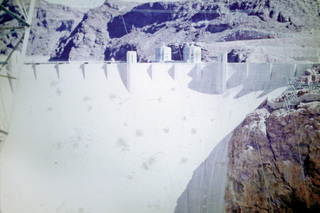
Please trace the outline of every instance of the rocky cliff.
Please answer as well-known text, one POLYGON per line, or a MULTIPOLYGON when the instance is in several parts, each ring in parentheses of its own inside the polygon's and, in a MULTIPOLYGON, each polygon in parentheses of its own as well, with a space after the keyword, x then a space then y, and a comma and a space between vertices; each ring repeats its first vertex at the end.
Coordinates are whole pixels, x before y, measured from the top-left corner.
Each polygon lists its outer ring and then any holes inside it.
MULTIPOLYGON (((75 45, 71 46, 63 46, 51 57, 66 60, 86 56, 90 58, 110 60, 112 57, 118 60, 124 59, 127 50, 137 50, 140 61, 150 61, 154 59, 154 48, 164 43, 168 44, 175 49, 182 49, 185 42, 195 42, 210 43, 214 41, 228 41, 254 39, 271 38, 280 37, 287 33, 295 33, 319 28, 319 4, 314 1, 287 1, 271 0, 255 1, 251 0, 225 1, 190 1, 163 3, 158 2, 139 5, 125 13, 119 14, 115 13, 112 8, 106 6, 107 2, 102 6, 91 10, 84 20, 80 23, 81 29, 90 29, 91 31, 82 31, 83 35, 89 33, 91 37, 101 37, 102 32, 105 37, 98 42, 94 42, 85 49, 83 47, 88 41, 72 34, 67 40, 75 45), (102 19, 100 14, 109 14, 102 19), (71 48, 81 50, 69 52, 71 48), (96 27, 92 28, 92 22, 96 27), (105 49, 104 53, 101 49, 105 49)), ((212 55, 212 49, 202 44, 203 54, 203 60, 210 61, 210 55, 212 55)), ((174 59, 181 59, 180 51, 174 51, 174 59)))
MULTIPOLYGON (((48 56, 56 49, 63 38, 69 36, 70 34, 82 19, 84 12, 79 10, 64 6, 55 4, 50 4, 43 0, 37 0, 35 6, 35 11, 33 15, 33 20, 30 33, 29 44, 27 51, 27 55, 33 56, 48 56)), ((0 54, 9 54, 22 36, 23 34, 23 30, 11 31, 13 30, 1 30, 2 35, 0 37, 0 54)), ((0 21, 1 26, 9 27, 10 26, 19 26, 18 21, 2 11, 1 10, 0 21)), ((23 18, 21 10, 14 1, 9 1, 7 5, 9 10, 23 18)), ((28 12, 28 1, 26 1, 26 6, 28 12)))
MULTIPOLYGON (((176 2, 159 2, 136 5, 138 4, 117 3, 106 1, 103 5, 85 12, 73 8, 50 4, 42 0, 39 0, 36 7, 28 51, 28 55, 51 56, 51 60, 109 60, 113 57, 117 60, 123 60, 127 50, 138 50, 139 61, 150 61, 154 59, 154 48, 165 43, 173 47, 173 59, 181 59, 181 50, 186 42, 199 42, 198 45, 202 47, 203 61, 211 61, 216 49, 215 45, 207 45, 213 42, 273 38, 279 38, 302 32, 310 32, 314 29, 320 29, 319 2, 312 0, 287 1, 283 0, 234 0, 230 1, 224 0, 195 1, 195 0, 176 2)), ((1 47, 1 53, 7 53, 6 47, 12 48, 19 37, 18 34, 9 34, 0 38, 3 43, 1 47)), ((7 25, 12 24, 6 14, 2 14, 0 18, 1 23, 7 25)), ((232 52, 230 58, 237 58, 232 52)), ((10 8, 18 12, 17 8, 10 8)))
POLYGON ((304 75, 299 79, 290 81, 289 89, 275 100, 283 103, 283 107, 279 109, 273 110, 265 104, 247 116, 240 126, 234 131, 233 136, 229 143, 229 148, 228 183, 225 198, 227 212, 319 212, 320 210, 320 139, 320 104, 319 100, 310 99, 306 102, 302 101, 298 103, 296 100, 309 94, 320 94, 319 86, 320 66, 307 69, 304 75))
POLYGON ((287 111, 283 109, 270 111, 264 107, 256 110, 248 116, 242 124, 234 131, 233 136, 229 143, 228 185, 226 191, 226 212, 319 212, 320 208, 320 175, 319 171, 320 165, 320 102, 316 101, 311 103, 301 103, 294 109, 287 111))
MULTIPOLYGON (((206 160, 195 172, 189 184, 177 202, 176 213, 207 212, 320 212, 320 101, 316 100, 291 104, 292 98, 282 96, 292 96, 292 92, 298 96, 309 93, 320 93, 318 81, 313 81, 309 84, 300 84, 299 82, 312 74, 316 78, 320 77, 320 67, 315 67, 307 71, 297 82, 297 88, 293 89, 291 85, 277 100, 283 100, 283 108, 272 110, 265 101, 258 109, 247 115, 245 119, 229 136, 226 154, 228 159, 226 165, 218 164, 223 158, 216 159, 210 155, 206 160), (224 196, 224 202, 218 202, 216 197, 210 196, 216 190, 224 196), (215 183, 216 176, 221 178, 215 183), (226 174, 222 173, 223 169, 227 170, 226 174), (221 186, 225 189, 221 193, 221 186), (215 165, 210 167, 204 165, 215 165), (221 177, 225 178, 226 183, 221 177)), ((224 156, 219 149, 220 143, 212 153, 224 156)))
POLYGON ((84 16, 84 12, 77 9, 55 4, 50 4, 43 0, 36 0, 35 12, 33 18, 29 41, 29 45, 27 51, 27 55, 32 56, 48 56, 57 49, 62 40, 70 35, 78 25, 84 16))
POLYGON ((100 61, 104 60, 104 54, 106 47, 106 45, 110 42, 110 38, 107 25, 113 16, 118 15, 119 11, 111 6, 107 1, 106 3, 99 7, 99 9, 93 9, 87 12, 83 17, 81 21, 75 29, 71 33, 68 37, 61 39, 59 46, 51 56, 51 60, 87 60, 100 61))

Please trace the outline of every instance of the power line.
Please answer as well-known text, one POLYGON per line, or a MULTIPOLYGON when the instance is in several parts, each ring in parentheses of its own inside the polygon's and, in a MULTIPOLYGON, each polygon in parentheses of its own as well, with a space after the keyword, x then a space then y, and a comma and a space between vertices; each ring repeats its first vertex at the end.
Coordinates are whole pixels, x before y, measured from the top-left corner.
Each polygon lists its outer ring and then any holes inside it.
MULTIPOLYGON (((124 27, 126 33, 128 36, 128 33, 125 21, 122 14, 121 15, 121 16, 124 27)), ((132 52, 133 50, 132 44, 129 44, 131 48, 132 52)))
MULTIPOLYGON (((169 14, 174 12, 174 11, 171 7, 171 9, 162 10, 146 9, 134 9, 130 10, 133 12, 142 13, 152 13, 169 14)), ((203 10, 197 11, 193 14, 204 14, 206 16, 208 14, 221 14, 215 9, 211 10, 203 10)), ((252 9, 246 9, 248 10, 242 9, 238 9, 234 10, 228 10, 231 12, 240 12, 249 13, 247 14, 254 12, 254 10, 252 9)))

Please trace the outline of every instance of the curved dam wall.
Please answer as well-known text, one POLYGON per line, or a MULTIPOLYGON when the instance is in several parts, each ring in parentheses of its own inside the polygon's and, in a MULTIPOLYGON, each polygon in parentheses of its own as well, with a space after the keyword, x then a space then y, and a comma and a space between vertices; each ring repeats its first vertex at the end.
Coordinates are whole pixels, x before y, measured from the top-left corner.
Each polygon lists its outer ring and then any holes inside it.
MULTIPOLYGON (((214 89, 200 79, 193 79, 192 72, 197 73, 197 65, 180 64, 137 64, 128 79, 127 64, 83 63, 70 62, 63 64, 26 64, 18 78, 13 83, 18 85, 12 91, 8 79, 2 78, 1 90, 13 100, 13 108, 8 99, 4 103, 11 112, 8 116, 6 129, 9 133, 1 144, 1 189, 0 197, 1 211, 5 213, 26 212, 114 212, 119 213, 134 212, 173 212, 178 198, 187 185, 194 171, 210 153, 217 143, 237 125, 241 122, 245 115, 260 104, 265 98, 252 93, 237 99, 232 98, 242 88, 235 88, 229 91, 230 96, 207 94, 191 89, 190 82, 196 82, 192 87, 203 91, 214 89)), ((210 74, 210 66, 202 64, 201 70, 202 78, 210 74)))
MULTIPOLYGON (((0 204, 2 212, 120 212, 174 212, 177 200, 187 186, 195 170, 210 154, 214 147, 243 120, 245 116, 267 98, 263 93, 270 80, 262 87, 246 80, 261 77, 241 69, 242 64, 232 65, 228 63, 226 75, 218 71, 222 66, 218 64, 159 63, 147 64, 135 64, 129 69, 126 63, 111 64, 98 63, 71 62, 67 63, 25 64, 20 75, 14 75, 18 79, 1 78, 1 90, 4 97, 0 116, 8 133, 1 145, 1 183, 0 204), (256 90, 256 93, 246 93, 238 95, 245 88, 256 90), (234 76, 243 76, 243 84, 238 84, 234 76), (223 79, 225 79, 226 93, 220 94, 219 88, 223 88, 223 79)), ((211 194, 220 201, 223 194, 211 194)), ((225 171, 224 168, 213 168, 211 164, 212 171, 225 171)), ((226 160, 215 165, 224 165, 226 160)))
MULTIPOLYGON (((105 64, 103 67, 105 71, 106 78, 108 78, 108 67, 112 67, 112 70, 115 65, 118 70, 119 74, 124 85, 129 92, 138 91, 141 84, 147 85, 149 80, 162 81, 159 79, 166 79, 162 82, 164 83, 168 77, 177 82, 182 86, 186 86, 189 88, 198 92, 209 94, 220 94, 227 90, 243 84, 243 90, 237 95, 239 96, 256 91, 262 91, 266 94, 280 87, 287 85, 287 78, 297 77, 298 78, 302 76, 306 69, 317 64, 269 64, 261 63, 253 64, 231 63, 224 63, 225 68, 221 68, 223 63, 153 63, 136 63, 134 64, 105 64)), ((82 65, 82 72, 85 73, 85 65, 82 65)))

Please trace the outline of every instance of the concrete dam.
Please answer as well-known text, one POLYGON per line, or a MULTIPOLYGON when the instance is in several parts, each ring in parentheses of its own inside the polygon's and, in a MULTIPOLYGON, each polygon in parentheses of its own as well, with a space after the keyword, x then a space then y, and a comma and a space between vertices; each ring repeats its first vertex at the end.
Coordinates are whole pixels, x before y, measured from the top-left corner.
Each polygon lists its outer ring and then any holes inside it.
MULTIPOLYGON (((19 73, 14 61, 17 54, 10 60, 14 60, 1 72, 18 78, 0 78, 2 104, 0 108, 1 127, 6 133, 2 134, 1 155, 1 212, 146 212, 174 212, 177 200, 187 186, 195 169, 206 159, 217 144, 224 138, 243 120, 246 115, 262 103, 271 92, 282 92, 281 87, 286 86, 286 77, 300 77, 306 68, 313 64, 245 64, 227 63, 225 55, 221 54, 217 63, 191 63, 185 62, 148 63, 78 62, 58 63, 54 62, 38 63, 25 63, 19 73)), ((216 199, 221 201, 223 193, 216 195, 216 199)))

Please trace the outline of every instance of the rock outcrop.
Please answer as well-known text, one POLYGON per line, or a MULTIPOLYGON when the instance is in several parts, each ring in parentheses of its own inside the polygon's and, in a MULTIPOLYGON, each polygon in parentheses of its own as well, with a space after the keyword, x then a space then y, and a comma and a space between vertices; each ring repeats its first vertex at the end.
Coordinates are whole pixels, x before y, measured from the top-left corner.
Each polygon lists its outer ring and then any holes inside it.
MULTIPOLYGON (((223 141, 213 151, 203 164, 198 167, 187 187, 177 202, 176 213, 205 212, 320 212, 320 100, 302 100, 294 104, 283 104, 281 108, 274 109, 268 106, 267 100, 251 113, 247 115, 243 122, 223 141), (219 193, 224 196, 224 202, 218 201, 212 194, 219 193), (227 141, 228 141, 228 149, 223 152, 219 146, 227 141), (223 160, 224 155, 228 156, 225 167, 216 163, 223 160), (224 176, 226 180, 216 179, 217 176, 224 176), (222 168, 227 168, 226 176, 224 173, 222 168), (224 191, 220 191, 223 186, 224 191)), ((300 97, 309 93, 320 94, 319 84, 314 85, 315 79, 311 85, 306 85, 302 88, 292 89, 292 83, 285 92, 275 100, 290 103, 290 98, 284 96, 291 96, 294 91, 300 97)), ((318 67, 306 70, 306 74, 296 81, 305 83, 306 76, 319 75, 318 67)))
POLYGON ((228 183, 226 191, 226 212, 319 212, 320 208, 320 159, 320 102, 317 101, 309 103, 301 103, 294 109, 288 111, 282 109, 271 111, 263 107, 248 115, 244 122, 234 131, 233 136, 229 143, 229 154, 228 183))
POLYGON ((299 79, 291 79, 287 90, 283 94, 276 98, 274 103, 280 103, 279 107, 270 107, 265 104, 247 116, 241 125, 234 131, 233 136, 229 143, 229 148, 228 185, 226 191, 226 212, 320 212, 320 112, 320 90, 318 89, 319 83, 320 67, 316 66, 306 70, 305 74, 299 79))
MULTIPOLYGON (((104 4, 87 12, 82 12, 73 8, 53 5, 40 0, 37 6, 27 55, 50 55, 52 60, 109 60, 113 58, 121 61, 125 56, 126 50, 137 50, 140 61, 152 61, 154 57, 154 48, 163 44, 173 45, 178 44, 181 49, 186 42, 199 42, 199 45, 215 42, 257 39, 280 38, 290 33, 310 32, 314 29, 320 29, 320 10, 318 1, 308 0, 302 1, 268 0, 257 1, 253 0, 215 1, 216 0, 202 1, 156 2, 137 5, 131 4, 127 7, 119 7, 107 0, 104 4)), ((202 45, 204 61, 212 61, 211 57, 217 48, 207 45, 202 45)), ((3 46, 12 47, 14 43, 10 40, 17 40, 18 35, 13 34, 0 39, 4 42, 3 46)), ((7 16, 3 15, 0 19, 1 23, 11 23, 7 16)), ((1 53, 7 53, 4 49, 1 53)))
POLYGON ((110 41, 110 39, 107 25, 113 16, 118 15, 119 11, 115 9, 107 2, 98 8, 100 10, 94 9, 89 10, 83 17, 81 21, 78 26, 74 29, 68 37, 61 39, 59 46, 51 56, 51 60, 79 60, 104 61, 104 54, 106 46, 110 41))
POLYGON ((69 7, 56 4, 50 4, 43 0, 36 0, 35 11, 32 24, 29 41, 29 45, 27 51, 27 55, 32 56, 50 56, 50 54, 56 50, 63 39, 70 36, 71 32, 75 29, 82 19, 84 14, 82 11, 69 7))
MULTIPOLYGON (((68 37, 81 20, 84 14, 82 11, 68 7, 60 5, 47 3, 45 0, 37 0, 35 6, 35 11, 33 17, 33 21, 31 25, 31 29, 29 41, 29 45, 27 49, 27 55, 32 56, 49 56, 58 46, 62 38, 68 37)), ((23 30, 18 30, 14 31, 8 30, 1 30, 0 45, 0 54, 8 55, 16 45, 23 34, 23 30)), ((1 26, 9 27, 16 26, 20 26, 18 21, 2 11, 0 17, 0 22, 1 26)), ((23 17, 20 9, 17 5, 10 1, 8 4, 8 9, 19 16, 23 17)), ((28 4, 26 4, 27 8, 28 11, 28 4)))
MULTIPOLYGON (((56 52, 54 57, 66 60, 71 59, 80 58, 84 55, 98 59, 104 58, 106 60, 113 58, 120 60, 124 59, 126 50, 137 50, 140 61, 152 61, 154 58, 154 48, 164 43, 169 44, 192 42, 232 41, 237 40, 259 39, 274 38, 280 36, 285 33, 295 33, 300 31, 309 30, 318 26, 319 17, 317 14, 316 2, 312 1, 303 4, 295 2, 266 0, 257 2, 250 0, 232 1, 228 4, 229 1, 189 1, 162 3, 159 2, 142 4, 123 14, 116 15, 114 12, 112 17, 108 16, 104 19, 95 18, 102 13, 110 13, 111 9, 104 6, 94 9, 89 13, 94 14, 81 22, 81 28, 92 30, 91 37, 99 36, 102 32, 107 36, 102 42, 87 46, 87 50, 82 48, 87 42, 86 40, 80 40, 72 34, 67 40, 75 44, 71 47, 81 51, 74 51, 68 54, 64 55, 64 50, 56 52), (94 19, 97 24, 98 28, 91 28, 90 24, 94 19), (307 16, 303 11, 310 11, 307 16), (95 51, 88 50, 88 48, 94 48, 95 51)), ((212 49, 202 46, 203 51, 205 52, 203 60, 209 62, 212 49)), ((67 51, 71 48, 66 46, 67 51)))

